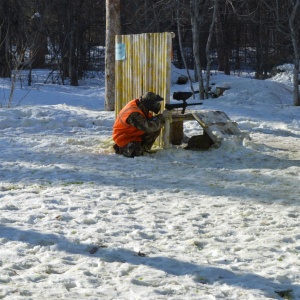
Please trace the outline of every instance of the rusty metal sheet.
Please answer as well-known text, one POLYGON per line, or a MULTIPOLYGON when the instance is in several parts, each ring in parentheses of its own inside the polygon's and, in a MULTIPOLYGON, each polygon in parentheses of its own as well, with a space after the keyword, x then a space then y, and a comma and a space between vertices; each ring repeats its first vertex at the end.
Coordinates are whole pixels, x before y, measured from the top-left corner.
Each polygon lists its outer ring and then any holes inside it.
MULTIPOLYGON (((172 39, 175 33, 169 32, 162 33, 147 33, 132 35, 119 35, 115 36, 116 50, 115 79, 116 88, 115 111, 116 115, 130 100, 140 97, 145 91, 151 91, 160 95, 165 99, 162 104, 162 107, 170 101, 171 68, 172 48, 172 39)), ((164 142, 168 138, 163 138, 163 136, 168 136, 168 128, 163 130, 158 142, 159 146, 163 146, 164 142)))

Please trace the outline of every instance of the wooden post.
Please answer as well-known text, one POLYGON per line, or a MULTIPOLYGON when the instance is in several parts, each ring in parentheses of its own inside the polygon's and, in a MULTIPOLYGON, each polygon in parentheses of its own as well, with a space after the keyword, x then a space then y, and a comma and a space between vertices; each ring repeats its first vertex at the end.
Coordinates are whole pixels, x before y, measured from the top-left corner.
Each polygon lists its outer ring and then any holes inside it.
POLYGON ((183 120, 179 120, 179 121, 171 123, 170 138, 170 140, 171 144, 176 145, 180 145, 182 144, 183 136, 183 120))

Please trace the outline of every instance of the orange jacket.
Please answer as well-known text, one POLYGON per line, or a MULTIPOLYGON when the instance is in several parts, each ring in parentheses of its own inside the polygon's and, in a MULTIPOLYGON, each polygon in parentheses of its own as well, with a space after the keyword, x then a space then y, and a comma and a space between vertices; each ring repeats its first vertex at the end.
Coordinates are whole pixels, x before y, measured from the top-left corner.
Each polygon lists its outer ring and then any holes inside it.
MULTIPOLYGON (((136 141, 142 141, 141 137, 145 132, 127 123, 126 121, 130 114, 137 112, 145 116, 143 112, 137 105, 137 103, 138 99, 133 99, 135 100, 132 100, 122 109, 117 117, 113 127, 113 134, 112 136, 114 141, 119 147, 123 147, 129 143, 129 142, 136 141)), ((149 118, 153 116, 150 112, 149 112, 148 117, 149 118)))

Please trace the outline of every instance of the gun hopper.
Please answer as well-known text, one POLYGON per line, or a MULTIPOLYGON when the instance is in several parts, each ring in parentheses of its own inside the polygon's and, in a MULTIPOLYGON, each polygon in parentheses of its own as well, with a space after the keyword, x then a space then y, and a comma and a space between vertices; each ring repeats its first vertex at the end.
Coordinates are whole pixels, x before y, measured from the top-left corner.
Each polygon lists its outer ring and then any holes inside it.
POLYGON ((167 110, 171 110, 177 108, 182 108, 181 114, 184 114, 187 106, 197 105, 201 105, 204 104, 200 102, 196 103, 187 103, 186 100, 190 98, 193 94, 192 92, 174 92, 173 94, 173 98, 174 100, 183 101, 182 103, 176 104, 165 104, 165 109, 167 110))

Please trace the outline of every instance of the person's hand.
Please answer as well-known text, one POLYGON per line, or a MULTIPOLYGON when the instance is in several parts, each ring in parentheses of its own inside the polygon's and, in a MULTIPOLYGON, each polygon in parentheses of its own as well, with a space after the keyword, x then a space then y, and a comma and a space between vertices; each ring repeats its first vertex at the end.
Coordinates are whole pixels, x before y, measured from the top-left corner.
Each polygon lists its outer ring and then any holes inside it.
POLYGON ((168 120, 170 122, 172 122, 172 112, 168 110, 164 110, 162 113, 162 115, 165 121, 168 120))
POLYGON ((165 120, 162 114, 158 114, 153 117, 152 118, 153 121, 158 122, 161 124, 164 124, 165 120))

